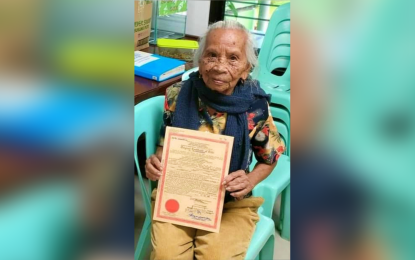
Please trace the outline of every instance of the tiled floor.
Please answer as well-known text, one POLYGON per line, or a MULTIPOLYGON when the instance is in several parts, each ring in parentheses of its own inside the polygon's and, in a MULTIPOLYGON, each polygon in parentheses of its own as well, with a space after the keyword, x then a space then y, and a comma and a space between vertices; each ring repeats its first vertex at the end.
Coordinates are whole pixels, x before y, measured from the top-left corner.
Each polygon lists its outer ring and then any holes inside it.
POLYGON ((289 260, 290 258, 290 242, 286 240, 281 238, 278 232, 276 232, 275 235, 276 240, 275 238, 274 253, 274 260, 289 260))
MULTIPOLYGON (((135 194, 135 244, 137 243, 140 233, 145 217, 145 213, 144 206, 142 202, 141 194, 137 178, 135 184, 136 189, 135 194)), ((274 260, 290 260, 290 242, 281 238, 278 232, 276 232, 275 235, 274 260)), ((277 203, 276 208, 278 207, 279 203, 277 203)), ((275 214, 279 214, 276 211, 275 214)))

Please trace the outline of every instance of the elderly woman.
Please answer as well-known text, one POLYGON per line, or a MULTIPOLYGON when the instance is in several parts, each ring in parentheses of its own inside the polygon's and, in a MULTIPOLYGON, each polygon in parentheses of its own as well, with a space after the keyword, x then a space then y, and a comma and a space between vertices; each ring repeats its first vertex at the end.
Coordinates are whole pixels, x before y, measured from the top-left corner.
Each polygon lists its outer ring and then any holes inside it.
MULTIPOLYGON (((146 163, 146 176, 154 181, 161 177, 161 158, 166 125, 232 136, 234 141, 229 173, 224 182, 226 193, 221 223, 220 232, 215 233, 157 221, 152 222, 152 240, 153 250, 151 259, 243 259, 247 250, 258 219, 257 210, 263 202, 262 198, 252 196, 252 189, 270 174, 276 165, 277 160, 285 148, 274 124, 268 107, 269 96, 259 87, 259 83, 249 77, 250 70, 258 63, 249 30, 236 21, 220 21, 211 25, 204 36, 200 40, 200 46, 194 57, 194 63, 199 65, 199 71, 191 74, 188 80, 171 86, 166 91, 165 109, 160 141, 156 154, 151 156, 146 163), (252 158, 253 153, 258 162, 251 173, 248 168, 252 158)), ((151 196, 154 201, 156 195, 156 189, 151 196)))

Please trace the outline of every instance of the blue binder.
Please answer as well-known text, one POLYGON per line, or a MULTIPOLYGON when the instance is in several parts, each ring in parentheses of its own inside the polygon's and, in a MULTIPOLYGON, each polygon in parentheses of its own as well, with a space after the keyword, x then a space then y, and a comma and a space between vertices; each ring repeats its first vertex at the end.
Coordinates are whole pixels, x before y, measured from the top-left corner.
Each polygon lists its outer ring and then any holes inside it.
POLYGON ((174 59, 140 51, 134 51, 134 71, 135 75, 150 79, 157 81, 163 81, 181 74, 185 72, 185 61, 174 59))

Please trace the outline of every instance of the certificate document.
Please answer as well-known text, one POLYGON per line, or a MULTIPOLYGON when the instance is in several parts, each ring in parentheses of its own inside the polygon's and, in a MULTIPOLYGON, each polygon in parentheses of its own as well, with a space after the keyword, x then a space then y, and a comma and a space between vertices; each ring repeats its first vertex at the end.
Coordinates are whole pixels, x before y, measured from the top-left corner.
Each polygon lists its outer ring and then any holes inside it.
POLYGON ((181 225, 214 232, 219 232, 221 220, 222 210, 225 194, 225 190, 222 184, 224 177, 228 174, 234 137, 172 127, 167 127, 165 137, 162 159, 163 172, 158 184, 158 190, 155 205, 153 219, 158 221, 169 222, 174 224, 181 225))

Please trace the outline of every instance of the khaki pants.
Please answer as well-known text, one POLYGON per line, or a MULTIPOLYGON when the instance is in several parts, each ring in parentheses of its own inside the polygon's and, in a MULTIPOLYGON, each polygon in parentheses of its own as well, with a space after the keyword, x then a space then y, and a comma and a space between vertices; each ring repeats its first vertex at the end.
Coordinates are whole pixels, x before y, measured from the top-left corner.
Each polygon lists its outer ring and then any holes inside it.
MULTIPOLYGON (((251 197, 238 201, 227 202, 224 206, 220 229, 220 233, 215 233, 158 221, 152 221, 152 232, 151 240, 153 248, 151 255, 151 260, 191 260, 195 259, 200 260, 204 259, 211 260, 244 259, 252 236, 254 232, 256 224, 259 220, 257 209, 263 204, 263 198, 257 197, 251 197)), ((152 194, 152 203, 153 209, 157 192, 155 189, 152 194)))

